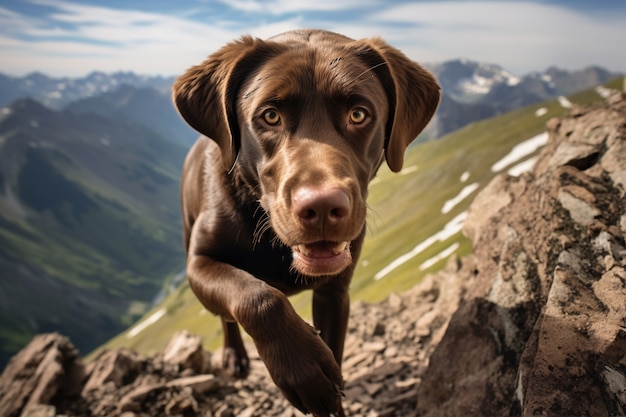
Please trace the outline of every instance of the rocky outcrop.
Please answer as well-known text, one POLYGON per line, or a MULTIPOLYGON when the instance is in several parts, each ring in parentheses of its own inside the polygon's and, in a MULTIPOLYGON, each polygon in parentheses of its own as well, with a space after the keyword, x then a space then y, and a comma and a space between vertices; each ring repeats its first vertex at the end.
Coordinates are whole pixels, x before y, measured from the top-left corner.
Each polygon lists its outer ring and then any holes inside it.
POLYGON ((472 203, 464 231, 473 242, 474 254, 462 262, 469 273, 459 274, 463 291, 459 306, 450 319, 445 334, 433 353, 418 390, 418 416, 478 415, 491 416, 626 416, 626 102, 623 95, 614 95, 609 102, 593 108, 574 110, 569 117, 548 122, 550 140, 531 172, 518 178, 499 175, 472 203))
MULTIPOLYGON (((532 171, 519 177, 499 175, 475 198, 463 230, 474 244, 474 253, 463 260, 452 258, 445 269, 401 295, 394 294, 380 304, 354 303, 344 357, 345 409, 350 416, 615 416, 626 415, 626 98, 618 93, 599 106, 574 110, 570 116, 548 123, 549 141, 532 171)), ((176 335, 162 354, 147 359, 129 350, 105 351, 89 363, 83 363, 67 339, 58 335, 39 336, 11 361, 0 378, 0 416, 62 416, 276 416, 285 417, 302 415, 289 406, 270 379, 265 368, 250 345, 251 373, 246 381, 231 381, 216 371, 221 353, 203 350, 199 337, 183 333, 176 335)))

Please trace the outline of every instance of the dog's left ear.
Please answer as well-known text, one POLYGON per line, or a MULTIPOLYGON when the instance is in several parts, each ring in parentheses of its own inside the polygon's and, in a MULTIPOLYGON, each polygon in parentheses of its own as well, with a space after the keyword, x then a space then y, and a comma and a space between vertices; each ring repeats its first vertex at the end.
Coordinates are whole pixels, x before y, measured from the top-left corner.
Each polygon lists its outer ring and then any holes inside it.
POLYGON ((402 169, 405 150, 426 126, 434 114, 438 106, 440 98, 440 87, 432 74, 422 67, 408 58, 400 51, 378 38, 360 40, 359 54, 371 67, 378 76, 387 94, 390 109, 387 123, 385 153, 387 164, 393 172, 398 172, 402 169))

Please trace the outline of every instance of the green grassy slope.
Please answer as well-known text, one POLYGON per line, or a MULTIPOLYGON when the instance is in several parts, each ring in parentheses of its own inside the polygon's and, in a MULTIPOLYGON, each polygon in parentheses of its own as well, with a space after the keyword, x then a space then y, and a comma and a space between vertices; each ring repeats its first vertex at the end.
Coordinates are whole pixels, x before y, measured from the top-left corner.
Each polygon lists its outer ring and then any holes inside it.
POLYGON ((122 123, 92 115, 52 111, 32 101, 22 100, 3 110, 0 127, 0 365, 37 333, 57 331, 69 336, 78 347, 84 350, 92 349, 134 322, 151 306, 152 299, 163 286, 164 280, 182 269, 184 262, 178 194, 180 169, 187 149, 140 126, 122 123))
MULTIPOLYGON (((502 116, 475 123, 436 141, 417 144, 407 151, 404 173, 394 175, 384 166, 370 188, 369 232, 352 285, 352 299, 375 302, 383 299, 393 292, 401 292, 413 286, 427 274, 443 267, 447 259, 441 259, 424 268, 426 262, 450 247, 461 257, 471 252, 471 243, 458 231, 442 241, 436 241, 380 279, 375 279, 376 274, 402 255, 408 253, 443 229, 453 219, 467 209, 473 198, 496 175, 491 170, 492 165, 508 153, 517 144, 545 131, 545 124, 550 118, 564 115, 568 111, 555 100, 515 111, 502 116), (448 212, 442 214, 444 204, 458 195, 463 188, 473 183, 477 183, 477 188, 448 212), (545 114, 537 117, 536 110, 546 108, 545 114)), ((152 324, 145 318, 139 322, 139 328, 120 334, 104 347, 128 346, 145 353, 153 353, 161 349, 175 331, 185 329, 203 336, 206 346, 210 349, 218 347, 222 341, 219 320, 206 312, 195 298, 187 284, 183 284, 147 316, 159 319, 152 324)), ((309 292, 290 298, 294 306, 304 317, 310 317, 309 292)), ((597 92, 591 90, 568 97, 573 104, 584 104, 601 99, 597 92)), ((621 88, 622 79, 606 84, 611 88, 621 88)))

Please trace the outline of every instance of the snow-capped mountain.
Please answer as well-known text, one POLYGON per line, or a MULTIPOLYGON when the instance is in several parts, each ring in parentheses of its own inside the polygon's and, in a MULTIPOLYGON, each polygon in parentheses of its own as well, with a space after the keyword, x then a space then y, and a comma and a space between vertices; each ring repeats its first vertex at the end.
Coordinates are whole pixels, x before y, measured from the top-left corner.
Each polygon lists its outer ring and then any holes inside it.
POLYGON ((122 85, 129 85, 142 88, 146 87, 155 89, 167 95, 175 77, 148 76, 138 75, 131 72, 119 72, 108 74, 101 72, 93 72, 84 77, 76 78, 63 77, 59 78, 49 77, 39 72, 35 72, 23 77, 12 77, 0 74, 0 105, 6 105, 20 98, 32 98, 52 109, 61 109, 71 102, 85 98, 115 91, 122 85))
POLYGON ((520 77, 516 76, 497 65, 477 62, 464 59, 459 59, 431 65, 426 65, 428 69, 434 73, 438 79, 443 90, 450 98, 461 103, 471 103, 480 100, 484 95, 489 93, 494 85, 507 85, 512 86, 517 85, 520 81, 520 77))
MULTIPOLYGON (((602 68, 592 66, 582 70, 572 71, 551 67, 542 72, 534 72, 524 75, 516 75, 497 65, 477 62, 464 59, 460 59, 426 66, 437 76, 444 93, 454 100, 460 103, 481 103, 508 107, 506 103, 510 103, 511 96, 535 96, 539 101, 555 97, 559 95, 565 95, 597 85, 618 77, 620 74, 610 72, 602 68)), ((528 100, 518 99, 513 102, 527 102, 528 100)))
MULTIPOLYGON (((604 83, 621 75, 598 67, 590 67, 577 71, 569 71, 551 67, 544 71, 519 76, 497 65, 461 59, 426 66, 438 79, 444 95, 435 118, 423 136, 423 140, 434 139, 474 121, 480 120, 531 104, 566 95, 604 83)), ((170 89, 175 77, 143 76, 128 72, 111 73, 94 72, 82 78, 53 78, 40 73, 33 73, 24 77, 11 77, 0 74, 0 106, 8 105, 18 98, 31 98, 53 109, 71 108, 77 112, 89 112, 111 117, 122 114, 124 119, 135 121, 168 134, 170 129, 161 128, 166 122, 187 136, 186 142, 195 139, 195 133, 185 126, 179 129, 182 122, 171 104, 170 89), (153 98, 144 101, 146 109, 159 105, 159 111, 144 111, 137 108, 129 110, 122 105, 130 103, 119 98, 125 95, 119 93, 123 86, 130 87, 135 98, 133 106, 137 107, 140 96, 153 98), (154 96, 146 90, 154 90, 154 96)))
POLYGON ((469 123, 504 113, 525 106, 574 93, 609 81, 622 75, 597 67, 589 67, 582 70, 569 71, 551 67, 542 72, 535 72, 520 76, 513 74, 500 66, 459 59, 426 66, 438 78, 444 96, 433 122, 429 128, 431 137, 439 137, 469 123))

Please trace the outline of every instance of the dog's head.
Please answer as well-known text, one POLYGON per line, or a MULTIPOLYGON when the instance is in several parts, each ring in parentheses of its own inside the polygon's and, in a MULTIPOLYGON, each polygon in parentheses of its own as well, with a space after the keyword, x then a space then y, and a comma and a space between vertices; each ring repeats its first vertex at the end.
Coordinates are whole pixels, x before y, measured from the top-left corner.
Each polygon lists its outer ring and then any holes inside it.
POLYGON ((401 171, 405 150, 430 120, 439 102, 439 85, 430 73, 378 38, 355 41, 338 34, 313 29, 285 33, 265 41, 248 37, 227 45, 199 65, 191 68, 176 81, 173 92, 174 101, 181 115, 194 128, 218 143, 225 170, 235 169, 244 177, 269 216, 273 230, 281 241, 292 248, 294 255, 293 267, 304 276, 335 275, 351 264, 350 242, 360 236, 365 226, 367 187, 384 158, 392 171, 401 171))

